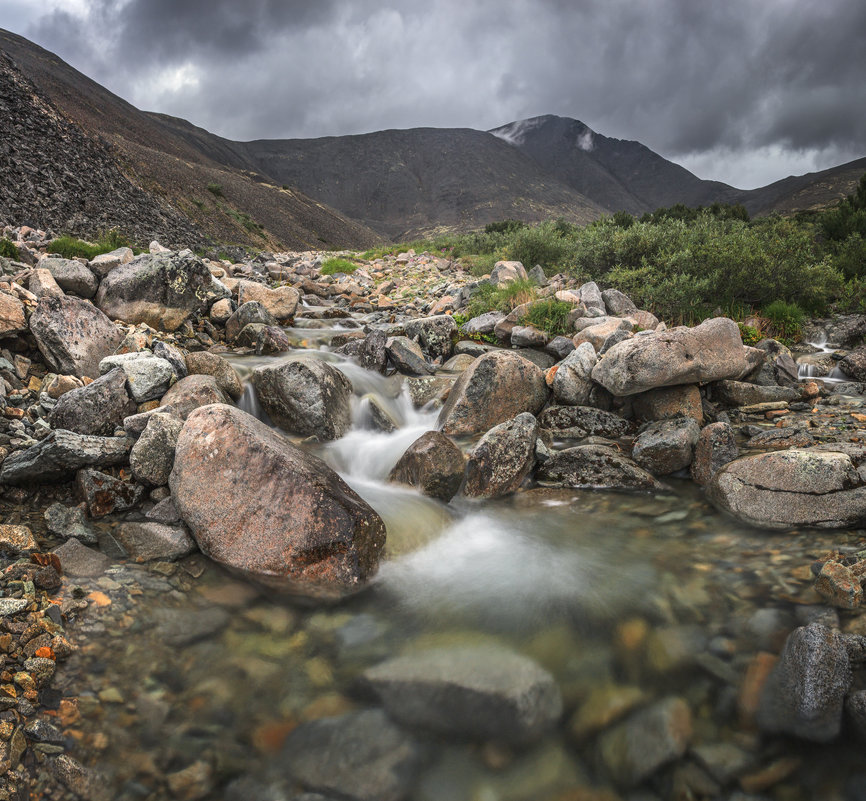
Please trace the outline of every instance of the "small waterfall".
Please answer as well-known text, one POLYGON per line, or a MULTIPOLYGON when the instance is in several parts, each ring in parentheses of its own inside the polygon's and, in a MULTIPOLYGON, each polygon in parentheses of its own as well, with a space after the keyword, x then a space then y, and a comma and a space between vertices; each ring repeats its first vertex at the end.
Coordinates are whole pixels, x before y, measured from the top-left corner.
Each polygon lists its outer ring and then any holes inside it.
POLYGON ((256 393, 255 389, 251 383, 248 382, 244 384, 243 393, 237 404, 238 408, 250 414, 269 426, 273 426, 272 422, 260 403, 256 393))

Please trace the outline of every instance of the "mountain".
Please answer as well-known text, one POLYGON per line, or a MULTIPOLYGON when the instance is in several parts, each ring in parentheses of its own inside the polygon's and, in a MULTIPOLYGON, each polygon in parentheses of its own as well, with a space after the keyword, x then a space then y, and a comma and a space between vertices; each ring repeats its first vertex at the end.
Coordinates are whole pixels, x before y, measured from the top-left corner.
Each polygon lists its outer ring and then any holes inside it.
POLYGON ((306 193, 337 208, 349 216, 392 238, 412 238, 444 228, 468 230, 510 217, 533 222, 557 216, 576 223, 587 223, 607 210, 551 176, 545 175, 529 157, 494 136, 473 129, 422 129, 390 130, 365 135, 287 140, 263 140, 245 143, 244 152, 259 170, 279 181, 296 185, 306 193))
MULTIPOLYGON (((203 237, 222 242, 245 244, 265 248, 365 248, 381 240, 381 236, 297 190, 258 173, 245 156, 243 148, 180 119, 142 112, 69 66, 62 59, 25 39, 0 28, 0 51, 5 51, 25 79, 33 83, 56 114, 102 150, 132 186, 175 217, 182 218, 203 237)), ((86 226, 74 225, 66 216, 44 217, 46 226, 83 235, 93 232, 86 226)), ((170 240, 170 229, 152 225, 149 236, 170 240)), ((41 175, 35 169, 28 180, 38 187, 41 175)), ((120 217, 115 225, 131 230, 128 221, 120 217)), ((127 194, 129 202, 141 202, 141 194, 127 194)))

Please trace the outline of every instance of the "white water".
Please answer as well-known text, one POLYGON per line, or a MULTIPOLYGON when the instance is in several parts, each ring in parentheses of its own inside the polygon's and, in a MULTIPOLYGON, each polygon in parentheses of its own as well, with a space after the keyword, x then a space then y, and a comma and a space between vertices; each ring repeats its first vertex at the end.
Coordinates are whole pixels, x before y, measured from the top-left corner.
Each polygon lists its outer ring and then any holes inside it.
MULTIPOLYGON (((817 378, 826 383, 837 383, 851 381, 850 377, 847 376, 836 366, 831 369, 829 373, 823 375, 819 372, 820 368, 814 364, 807 362, 798 362, 798 380, 805 380, 817 378)), ((836 349, 828 346, 826 334, 822 334, 821 340, 813 342, 807 342, 806 344, 817 349, 821 353, 833 353, 836 349)))

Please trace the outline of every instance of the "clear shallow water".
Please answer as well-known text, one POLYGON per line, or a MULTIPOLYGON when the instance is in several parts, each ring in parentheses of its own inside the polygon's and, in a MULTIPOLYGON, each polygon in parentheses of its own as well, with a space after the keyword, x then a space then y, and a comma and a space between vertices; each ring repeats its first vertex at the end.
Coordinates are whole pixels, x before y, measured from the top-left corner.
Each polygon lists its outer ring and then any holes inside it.
MULTIPOLYGON (((696 744, 731 743, 755 752, 759 767, 783 756, 800 760, 774 792, 779 799, 840 798, 845 781, 858 772, 859 751, 759 739, 743 721, 738 699, 746 669, 759 651, 776 652, 813 596, 808 565, 831 547, 855 548, 863 532, 761 532, 717 514, 689 482, 673 481, 669 493, 653 496, 535 488, 495 502, 454 501, 447 506, 385 481, 393 464, 417 436, 435 426, 435 412, 415 411, 395 380, 373 375, 325 351, 314 352, 344 371, 355 387, 354 428, 342 440, 314 448, 384 518, 388 531, 387 555, 369 590, 333 608, 295 607, 197 558, 183 566, 118 565, 101 579, 79 582, 85 592, 102 591, 112 603, 85 619, 78 633, 85 646, 64 668, 60 681, 82 688, 75 754, 105 771, 116 799, 173 798, 169 778, 185 770, 198 777, 204 798, 224 799, 227 785, 238 777, 256 777, 292 796, 279 753, 285 736, 300 723, 364 707, 369 701, 356 690, 361 671, 405 650, 493 641, 531 657, 553 674, 562 692, 566 710, 559 728, 526 752, 440 740, 409 796, 414 801, 563 801, 587 786, 612 787, 612 778, 599 768, 595 738, 576 739, 570 721, 593 691, 610 684, 640 686, 649 701, 674 693, 686 698, 693 713, 696 744), (363 398, 373 393, 402 426, 390 435, 371 430, 363 398)), ((670 770, 643 788, 669 798, 670 770)), ((243 371, 275 358, 231 360, 243 371)), ((718 796, 728 798, 738 785, 732 783, 718 796)), ((244 403, 255 409, 254 395, 246 394, 244 403)))

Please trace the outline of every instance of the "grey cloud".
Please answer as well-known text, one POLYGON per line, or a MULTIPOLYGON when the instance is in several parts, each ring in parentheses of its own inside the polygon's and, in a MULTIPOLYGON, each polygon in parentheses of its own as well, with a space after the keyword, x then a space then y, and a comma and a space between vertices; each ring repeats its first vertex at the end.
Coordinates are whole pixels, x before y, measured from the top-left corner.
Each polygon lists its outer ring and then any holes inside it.
MULTIPOLYGON (((715 154, 735 171, 737 153, 752 154, 741 162, 755 165, 755 155, 772 149, 778 170, 844 155, 854 158, 866 151, 866 47, 866 5, 848 0, 728 0, 724 3, 665 0, 635 3, 629 0, 394 0, 389 6, 372 0, 248 0, 241 5, 234 0, 91 0, 84 18, 58 12, 44 16, 30 32, 36 40, 140 106, 179 115, 222 135, 242 139, 357 133, 391 127, 425 126, 491 128, 517 119, 550 113, 578 118, 602 134, 641 141, 666 156, 708 164, 702 155, 715 154), (195 79, 176 86, 161 80, 166 70, 191 65, 195 79)), ((731 173, 729 181, 742 184, 750 179, 731 173)))

